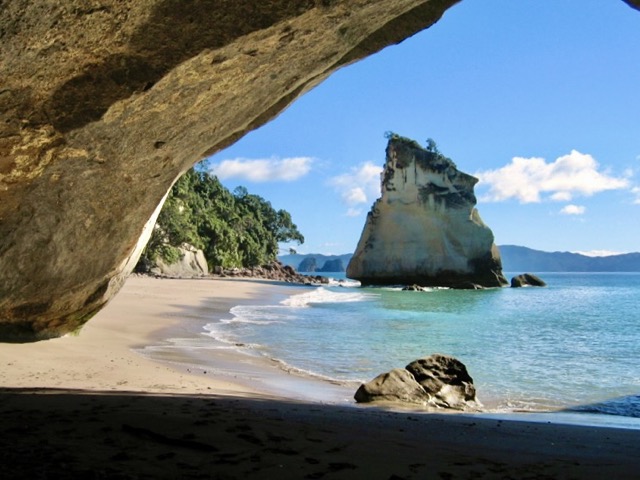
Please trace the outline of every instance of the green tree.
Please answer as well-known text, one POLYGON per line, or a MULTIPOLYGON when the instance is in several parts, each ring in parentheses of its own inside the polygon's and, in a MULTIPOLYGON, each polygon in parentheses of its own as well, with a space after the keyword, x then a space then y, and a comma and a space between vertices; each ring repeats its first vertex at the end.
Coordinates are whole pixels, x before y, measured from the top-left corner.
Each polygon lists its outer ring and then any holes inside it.
POLYGON ((275 260, 278 252, 278 243, 293 241, 303 244, 304 238, 286 210, 275 210, 269 202, 257 195, 250 194, 245 187, 238 187, 232 193, 206 171, 206 164, 200 164, 183 175, 172 188, 163 207, 149 242, 141 258, 141 267, 154 263, 158 256, 171 264, 178 259, 178 247, 185 242, 203 250, 210 265, 228 267, 258 266, 275 260))
POLYGON ((436 142, 432 138, 428 138, 426 142, 426 150, 429 152, 436 154, 440 154, 439 150, 438 150, 436 142))

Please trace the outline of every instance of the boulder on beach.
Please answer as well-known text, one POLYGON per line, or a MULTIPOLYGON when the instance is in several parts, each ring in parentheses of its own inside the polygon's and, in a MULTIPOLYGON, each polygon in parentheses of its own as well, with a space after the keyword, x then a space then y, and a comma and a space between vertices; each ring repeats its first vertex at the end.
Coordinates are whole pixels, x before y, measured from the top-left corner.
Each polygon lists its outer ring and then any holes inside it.
POLYGON ((361 385, 354 395, 355 400, 360 403, 380 401, 415 403, 419 404, 428 403, 431 398, 425 390, 416 380, 411 373, 404 369, 394 369, 390 371, 379 375, 369 382, 361 385))
POLYGON ((532 286, 543 287, 547 285, 545 281, 533 274, 528 273, 524 273, 513 277, 511 280, 511 288, 517 288, 521 287, 532 286))
POLYGON ((463 363, 451 356, 435 354, 428 357, 418 359, 408 364, 405 368, 427 392, 435 398, 438 406, 463 409, 476 403, 476 390, 472 379, 463 363))
POLYGON ((353 397, 359 403, 382 402, 395 402, 417 404, 429 407, 470 411, 477 411, 481 406, 476 397, 476 390, 471 377, 468 373, 465 365, 454 357, 440 354, 436 354, 410 362, 404 369, 395 369, 379 375, 372 380, 360 386, 353 397))

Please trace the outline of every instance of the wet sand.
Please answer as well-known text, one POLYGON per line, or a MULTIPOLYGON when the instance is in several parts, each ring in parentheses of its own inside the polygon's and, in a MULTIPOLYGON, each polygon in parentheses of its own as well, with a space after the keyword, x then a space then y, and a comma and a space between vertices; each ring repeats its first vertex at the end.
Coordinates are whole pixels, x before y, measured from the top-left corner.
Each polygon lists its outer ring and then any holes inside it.
POLYGON ((160 280, 132 277, 118 296, 77 335, 30 345, 0 345, 0 452, 5 478, 322 478, 412 479, 520 478, 541 479, 598 478, 633 479, 640 473, 640 431, 485 418, 462 415, 420 414, 315 402, 288 393, 287 388, 266 390, 261 381, 246 380, 247 370, 201 369, 155 361, 135 351, 179 333, 186 322, 200 321, 204 311, 222 315, 239 303, 295 287, 258 282, 230 280, 160 280))

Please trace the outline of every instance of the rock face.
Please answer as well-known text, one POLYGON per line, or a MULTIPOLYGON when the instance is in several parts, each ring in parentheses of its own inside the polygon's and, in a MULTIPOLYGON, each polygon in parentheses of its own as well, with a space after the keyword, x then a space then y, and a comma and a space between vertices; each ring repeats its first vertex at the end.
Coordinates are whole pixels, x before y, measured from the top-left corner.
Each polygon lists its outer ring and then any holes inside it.
POLYGON ((451 160, 434 150, 425 150, 412 140, 394 135, 390 138, 386 151, 386 161, 382 177, 382 196, 374 204, 369 214, 356 250, 347 268, 347 276, 366 285, 415 284, 422 286, 445 286, 462 288, 497 287, 507 283, 503 276, 500 258, 491 230, 483 223, 475 207, 476 201, 473 189, 478 179, 458 170, 451 160))
POLYGON ((456 0, 270 0, 258 2, 143 0, 132 2, 98 0, 54 2, 47 0, 11 0, 0 7, 0 282, 0 341, 31 341, 60 335, 78 329, 116 293, 137 262, 167 191, 179 175, 205 156, 222 149, 275 116, 291 102, 329 76, 333 71, 401 40, 433 24, 456 0))
POLYGON ((175 277, 196 277, 205 276, 209 274, 208 264, 204 255, 203 251, 187 244, 183 244, 179 249, 180 253, 180 257, 177 262, 169 264, 159 258, 157 265, 151 269, 151 273, 164 276, 175 277))
POLYGON ((511 279, 511 287, 514 288, 529 286, 533 286, 542 287, 546 286, 546 282, 537 276, 529 273, 524 273, 516 276, 511 279))
POLYGON ((295 271, 293 267, 285 265, 278 261, 275 261, 270 264, 254 267, 224 269, 220 267, 216 267, 214 274, 218 276, 226 277, 250 278, 272 280, 290 283, 294 283, 306 285, 316 285, 329 284, 329 278, 320 276, 303 275, 295 271))
POLYGON ((398 402, 418 404, 431 407, 464 410, 478 410, 480 405, 476 397, 476 390, 464 364, 453 357, 439 354, 436 354, 413 361, 403 369, 396 369, 378 376, 369 382, 361 385, 354 396, 357 402, 398 402))
MULTIPOLYGON (((295 99, 328 77, 332 72, 432 25, 458 0, 267 0, 259 2, 152 0, 121 1, 115 0, 10 0, 0 5, 0 341, 31 341, 58 336, 77 329, 108 302, 135 266, 167 191, 178 176, 207 155, 224 148, 277 115, 295 99)), ((638 8, 639 0, 625 0, 630 5, 638 8)))

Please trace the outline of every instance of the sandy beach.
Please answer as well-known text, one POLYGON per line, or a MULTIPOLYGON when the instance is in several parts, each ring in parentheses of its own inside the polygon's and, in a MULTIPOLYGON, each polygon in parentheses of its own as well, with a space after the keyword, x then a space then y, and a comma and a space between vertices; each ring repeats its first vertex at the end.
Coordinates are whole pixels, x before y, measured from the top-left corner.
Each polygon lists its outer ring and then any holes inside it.
MULTIPOLYGON (((289 392, 288 387, 266 389, 264 378, 252 378, 257 370, 268 376, 270 369, 251 362, 236 369, 233 353, 219 358, 218 369, 189 368, 186 364, 159 362, 141 354, 139 349, 179 334, 186 322, 201 322, 205 315, 225 315, 232 306, 271 295, 284 294, 294 286, 242 280, 162 280, 132 276, 118 296, 76 336, 23 345, 0 344, 0 453, 4 478, 221 478, 304 478, 431 479, 512 478, 523 479, 638 478, 640 467, 640 431, 482 418, 468 415, 398 412, 319 402, 289 392)), ((308 388, 323 388, 321 383, 313 381, 308 388)), ((273 367, 273 375, 287 376, 273 367)))

